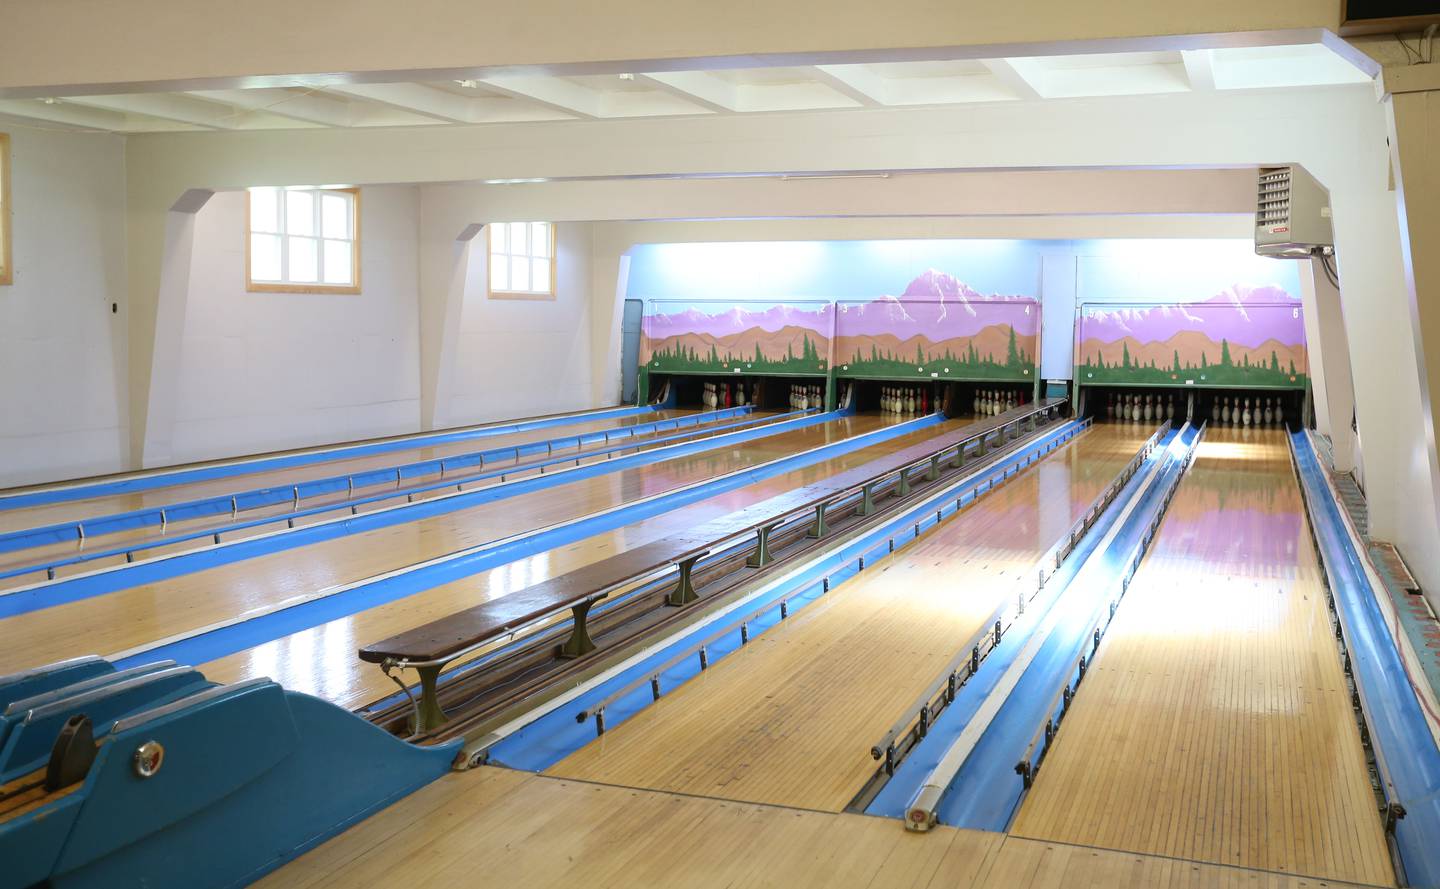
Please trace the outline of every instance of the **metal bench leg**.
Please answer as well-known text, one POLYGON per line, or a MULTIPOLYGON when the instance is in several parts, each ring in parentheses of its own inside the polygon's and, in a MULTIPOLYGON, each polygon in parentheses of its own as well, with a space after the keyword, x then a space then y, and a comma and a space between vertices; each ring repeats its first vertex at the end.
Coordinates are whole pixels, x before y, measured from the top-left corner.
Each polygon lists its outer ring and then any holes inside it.
POLYGON ((823 538, 828 532, 828 526, 826 522, 826 504, 820 504, 816 509, 816 518, 814 523, 808 533, 808 536, 812 538, 823 538))
POLYGON ((419 725, 416 730, 422 732, 435 729, 443 725, 447 719, 438 701, 438 678, 442 669, 440 665, 416 667, 421 683, 421 692, 418 710, 419 725))
POLYGON ((676 586, 667 599, 667 604, 674 606, 681 606, 696 601, 698 597, 694 590, 691 576, 693 567, 699 556, 679 562, 680 575, 676 586))
POLYGON ((896 487, 896 496, 901 498, 908 497, 911 493, 911 482, 908 471, 902 469, 899 473, 898 483, 896 487))
POLYGON ((760 527, 757 532, 757 542, 755 550, 747 559, 747 566, 754 568, 764 567, 774 560, 769 547, 769 537, 775 526, 773 524, 760 527))
POLYGON ((875 510, 873 491, 874 485, 873 483, 863 485, 862 501, 860 505, 858 514, 861 516, 867 516, 873 514, 875 510))
POLYGON ((930 458, 930 466, 926 475, 927 480, 934 481, 939 478, 939 469, 940 459, 938 454, 930 458))
POLYGON ((576 658, 595 650, 597 646, 589 636, 587 622, 588 613, 595 600, 588 600, 572 607, 573 620, 571 636, 560 646, 558 653, 561 658, 568 659, 576 658))
POLYGON ((954 458, 951 463, 951 467, 955 469, 959 469, 963 466, 965 459, 965 446, 962 444, 957 446, 954 458))

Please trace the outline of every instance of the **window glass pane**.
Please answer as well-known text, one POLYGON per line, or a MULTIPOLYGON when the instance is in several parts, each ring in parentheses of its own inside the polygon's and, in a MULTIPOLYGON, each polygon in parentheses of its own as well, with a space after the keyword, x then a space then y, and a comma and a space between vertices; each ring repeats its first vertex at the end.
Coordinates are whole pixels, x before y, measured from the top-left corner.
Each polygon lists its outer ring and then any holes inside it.
POLYGON ((290 237, 288 241, 288 280, 295 283, 313 283, 317 281, 318 243, 315 239, 290 237))
POLYGON ((524 257, 511 257, 510 262, 510 290, 523 291, 529 289, 528 260, 524 257))
POLYGON ((526 233, 527 225, 524 223, 508 223, 509 233, 508 241, 509 247, 508 252, 513 255, 520 255, 527 252, 526 239, 526 233))
POLYGON ((350 231, 351 201, 348 195, 338 194, 323 194, 321 198, 322 212, 322 233, 325 238, 347 239, 351 237, 350 231))
POLYGON ((251 234, 250 267, 251 279, 255 281, 279 281, 281 277, 281 236, 268 234, 251 234))
POLYGON ((500 255, 506 253, 506 239, 507 227, 503 224, 493 224, 489 226, 491 256, 500 255))
POLYGON ((316 234, 314 230, 314 196, 312 192, 296 190, 288 190, 285 197, 286 213, 286 233, 293 235, 311 235, 316 234))
POLYGON ((549 227, 548 223, 530 223, 530 252, 532 256, 548 256, 550 243, 549 227))
POLYGON ((540 292, 549 292, 551 288, 549 277, 550 267, 550 260, 546 258, 531 259, 531 289, 540 292))
POLYGON ((490 264, 491 276, 491 290, 500 291, 508 290, 508 263, 502 256, 493 260, 490 264))
POLYGON ((249 196, 250 202, 250 226, 252 231, 263 232, 279 232, 278 189, 272 188, 256 188, 250 190, 249 196))
POLYGON ((346 285, 352 284, 351 242, 347 241, 325 240, 324 245, 324 283, 346 285))

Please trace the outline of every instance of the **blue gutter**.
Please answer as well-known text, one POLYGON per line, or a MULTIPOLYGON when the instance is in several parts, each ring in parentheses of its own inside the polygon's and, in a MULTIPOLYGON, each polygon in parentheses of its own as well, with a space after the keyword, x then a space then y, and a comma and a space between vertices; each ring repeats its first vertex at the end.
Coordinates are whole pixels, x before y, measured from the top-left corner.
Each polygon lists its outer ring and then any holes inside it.
MULTIPOLYGON (((361 583, 336 593, 136 652, 115 661, 117 669, 158 659, 186 658, 185 663, 201 664, 300 631, 476 574, 482 571, 689 505, 766 479, 944 422, 937 414, 849 438, 745 470, 549 528, 497 540, 406 570, 361 583)), ((822 422, 837 415, 819 414, 822 422)))
POLYGON ((546 418, 452 432, 444 432, 407 438, 293 454, 286 454, 191 468, 157 472, 106 481, 98 481, 6 495, 0 494, 0 511, 78 500, 123 493, 131 493, 199 481, 403 450, 604 419, 617 418, 652 412, 661 405, 620 408, 546 418))
POLYGON ((1156 517, 1163 511, 1172 479, 1184 470, 1183 455, 1199 432, 1189 428, 1186 439, 1171 431, 1146 461, 1150 468, 1137 473, 1047 583, 1042 598, 1026 608, 1034 619, 1013 627, 930 730, 867 809, 868 814, 905 818, 916 795, 943 758, 1024 651, 1034 640, 1043 640, 1034 657, 942 795, 935 811, 941 824, 1004 832, 1018 806, 1025 787, 1014 766, 1047 716, 1060 688, 1077 672, 1078 658, 1093 655, 1093 629, 1156 517), (1138 494, 1140 498, 1105 549, 1098 548, 1116 525, 1124 509, 1138 494))
MULTIPOLYGON (((521 770, 542 771, 595 739, 593 725, 576 723, 575 714, 595 705, 626 686, 648 676, 672 658, 672 652, 691 647, 727 628, 734 631, 706 647, 708 662, 712 664, 742 647, 738 626, 741 617, 767 605, 775 609, 747 623, 751 640, 782 621, 780 604, 785 603, 789 615, 823 597, 825 593, 890 553, 892 542, 898 547, 967 505, 1034 455, 1042 455, 1051 442, 1061 442, 1078 434, 1084 427, 1073 421, 1053 430, 998 464, 933 495, 862 537, 830 552, 787 580, 718 620, 699 624, 659 649, 569 701, 554 707, 501 740, 488 750, 489 761, 521 770)), ((613 728, 654 702, 649 688, 643 685, 605 707, 606 727, 613 728)), ((662 685, 670 690, 700 674, 699 660, 687 659, 662 673, 662 685)))
MULTIPOLYGON (((447 471, 484 466, 486 462, 512 459, 518 462, 522 457, 565 449, 577 449, 595 442, 609 443, 613 437, 632 437, 660 431, 668 424, 677 429, 727 419, 752 412, 753 407, 743 406, 562 438, 535 441, 507 447, 397 465, 271 487, 262 488, 19 530, 0 534, 0 554, 47 544, 70 542, 118 532, 218 515, 235 513, 304 500, 316 496, 339 493, 384 484, 399 484, 405 479, 439 474, 443 478, 447 471)), ((415 493, 455 484, 455 480, 410 491, 415 493)), ((178 538, 170 538, 152 545, 168 545, 178 538)), ((513 466, 507 471, 521 471, 523 467, 513 466)), ((605 453, 620 447, 593 452, 605 453)), ((544 465, 569 460, 554 460, 544 465)))
POLYGON ((1389 803, 1401 805, 1405 814, 1394 825, 1394 842, 1403 866, 1402 885, 1440 887, 1440 755, 1402 659, 1363 568, 1362 556, 1357 553, 1324 479, 1323 470, 1305 433, 1291 435, 1292 454, 1331 594, 1341 625, 1377 764, 1389 803))
MULTIPOLYGON (((817 414, 690 442, 686 442, 493 486, 297 527, 201 549, 187 551, 0 593, 0 619, 239 561, 385 527, 416 521, 599 475, 671 459, 827 422, 837 415, 817 414)), ((391 492, 340 504, 317 507, 278 517, 258 519, 228 527, 227 532, 286 519, 296 519, 349 506, 353 510, 374 501, 391 499, 391 492)), ((158 543, 166 546, 185 538, 176 537, 158 543)), ((219 531, 204 531, 198 535, 219 537, 219 531)), ((455 483, 451 481, 437 484, 443 488, 455 483)), ((29 573, 38 569, 28 568, 17 573, 29 573)))

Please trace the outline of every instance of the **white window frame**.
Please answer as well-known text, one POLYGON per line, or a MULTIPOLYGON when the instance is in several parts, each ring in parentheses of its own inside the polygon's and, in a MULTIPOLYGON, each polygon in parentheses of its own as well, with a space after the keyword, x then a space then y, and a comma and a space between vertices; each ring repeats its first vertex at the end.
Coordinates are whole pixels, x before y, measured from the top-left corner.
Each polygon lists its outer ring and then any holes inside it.
POLYGON ((277 187, 277 216, 275 231, 258 231, 254 229, 250 191, 246 191, 245 262, 246 290, 254 292, 324 293, 357 294, 361 292, 360 266, 361 218, 360 192, 358 188, 277 187), (253 274, 251 259, 252 235, 279 235, 281 246, 281 278, 277 280, 257 280, 253 274), (297 282, 289 278, 289 245, 291 237, 301 237, 316 241, 316 269, 318 282, 297 282), (350 284, 324 284, 324 242, 328 241, 347 241, 350 245, 350 284), (287 230, 287 195, 302 191, 314 195, 312 235, 291 235, 287 230), (323 237, 322 200, 327 195, 344 197, 348 201, 350 214, 348 238, 323 237))
POLYGON ((508 299, 554 300, 556 292, 556 224, 549 222, 525 222, 521 223, 491 223, 487 225, 487 288, 490 298, 508 299), (527 273, 524 287, 517 287, 511 278, 512 260, 524 258, 527 273), (538 289, 530 286, 536 263, 543 263, 548 270, 548 287, 538 289), (536 226, 544 226, 543 232, 548 241, 544 246, 545 253, 536 250, 535 240, 536 226), (525 242, 517 251, 512 237, 517 230, 523 231, 525 242))
POLYGON ((0 133, 0 285, 9 285, 13 283, 12 226, 12 214, 10 164, 10 137, 5 133, 0 133))

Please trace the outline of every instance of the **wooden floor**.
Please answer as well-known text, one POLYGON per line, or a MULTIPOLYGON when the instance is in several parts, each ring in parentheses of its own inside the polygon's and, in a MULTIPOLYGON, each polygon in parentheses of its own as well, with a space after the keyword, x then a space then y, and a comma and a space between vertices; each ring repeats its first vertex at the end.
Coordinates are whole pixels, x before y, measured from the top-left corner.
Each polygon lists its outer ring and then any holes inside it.
POLYGON ((858 815, 820 813, 589 784, 487 767, 446 777, 317 848, 256 884, 264 889, 318 889, 361 886, 448 889, 459 886, 527 887, 664 887, 668 889, 737 889, 756 886, 796 889, 1056 889, 1063 886, 1112 889, 1341 889, 1348 884, 940 827, 924 835, 907 832, 895 821, 858 815))
POLYGON ((754 640, 747 646, 551 768, 550 775, 728 799, 838 812, 846 806, 876 768, 868 749, 989 618, 998 603, 1017 594, 1017 584, 1134 454, 1152 429, 1138 424, 1099 426, 939 527, 754 640))
POLYGON ((1048 757, 1012 828, 1016 835, 1334 879, 1388 885, 1394 882, 1304 517, 1281 431, 1221 429, 1209 432, 1145 562, 1139 570, 1048 757))
POLYGON ((329 460, 287 468, 244 473, 139 492, 116 494, 33 507, 0 511, 0 532, 60 523, 97 515, 104 515, 268 487, 284 487, 302 481, 504 447, 607 429, 618 429, 696 413, 696 410, 674 409, 625 416, 584 420, 569 424, 476 438, 442 444, 400 448, 366 456, 329 460))
POLYGON ((289 689, 311 693, 353 709, 395 693, 395 685, 373 665, 361 663, 355 654, 359 647, 483 601, 487 601, 686 528, 729 513, 963 425, 969 421, 959 420, 905 435, 801 468, 608 532, 600 534, 451 583, 309 629, 204 665, 205 674, 219 681, 235 681, 262 676, 272 677, 289 689))
MULTIPOLYGON (((737 445, 575 481, 512 498, 259 557, 1 620, 0 674, 83 654, 110 655, 296 601, 321 591, 388 572, 517 533, 584 516, 614 506, 888 425, 896 420, 874 416, 844 418, 737 445)), ((442 612, 422 618, 416 610, 411 626, 481 601, 482 584, 469 579, 454 586, 442 612)), ((538 576, 555 552, 500 570, 509 590, 538 576)), ((308 645, 309 654, 333 659, 340 651, 337 637, 322 629, 320 641, 308 645)), ((346 638, 344 663, 355 662, 356 645, 375 640, 346 638)), ((269 674, 298 691, 319 691, 304 682, 290 686, 282 669, 269 674)))

